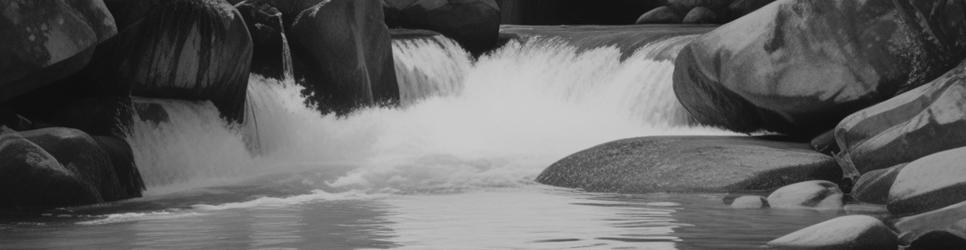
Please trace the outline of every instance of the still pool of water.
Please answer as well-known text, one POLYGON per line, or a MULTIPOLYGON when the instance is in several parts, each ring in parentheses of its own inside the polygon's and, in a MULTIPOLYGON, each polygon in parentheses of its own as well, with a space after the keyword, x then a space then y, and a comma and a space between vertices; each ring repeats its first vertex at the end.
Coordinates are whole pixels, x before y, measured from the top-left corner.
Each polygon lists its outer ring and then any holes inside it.
POLYGON ((630 195, 588 193, 534 185, 524 187, 492 189, 458 193, 373 195, 350 193, 333 194, 320 191, 305 194, 253 199, 238 197, 256 187, 211 188, 129 201, 98 208, 82 208, 72 212, 60 211, 38 218, 14 219, 0 223, 0 249, 97 249, 112 248, 250 249, 255 248, 292 249, 378 249, 391 248, 414 249, 556 249, 579 248, 602 249, 752 249, 782 235, 835 216, 839 212, 777 209, 736 210, 724 205, 720 194, 664 194, 630 195), (232 201, 215 205, 189 204, 201 200, 232 201))

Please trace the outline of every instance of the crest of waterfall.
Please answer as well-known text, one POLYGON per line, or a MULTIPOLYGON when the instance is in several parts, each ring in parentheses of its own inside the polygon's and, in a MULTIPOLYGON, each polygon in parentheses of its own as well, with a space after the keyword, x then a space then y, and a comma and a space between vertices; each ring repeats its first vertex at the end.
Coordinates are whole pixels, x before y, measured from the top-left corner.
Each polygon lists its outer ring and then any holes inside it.
POLYGON ((472 65, 472 56, 454 41, 441 35, 431 37, 394 40, 392 44, 395 64, 395 69, 399 86, 401 104, 407 106, 429 97, 438 96, 449 96, 459 93, 463 87, 463 77, 472 65))
POLYGON ((345 117, 323 116, 313 109, 305 107, 299 86, 289 79, 277 80, 252 75, 248 90, 248 116, 255 121, 232 127, 223 123, 211 103, 153 100, 171 115, 169 121, 155 124, 137 119, 128 138, 150 191, 164 188, 210 184, 210 179, 310 168, 325 168, 336 165, 353 166, 334 181, 317 184, 326 187, 376 192, 442 192, 475 188, 529 185, 544 167, 573 152, 611 140, 647 135, 726 134, 720 130, 690 127, 683 108, 679 105, 671 88, 672 60, 655 59, 660 55, 674 55, 692 36, 666 39, 641 48, 628 58, 617 48, 578 49, 559 39, 536 39, 524 42, 511 42, 474 62, 450 40, 440 37, 422 40, 396 41, 394 46, 401 91, 405 93, 406 106, 402 108, 373 107, 358 110, 345 117), (251 154, 246 144, 253 133, 257 134, 259 149, 251 154))

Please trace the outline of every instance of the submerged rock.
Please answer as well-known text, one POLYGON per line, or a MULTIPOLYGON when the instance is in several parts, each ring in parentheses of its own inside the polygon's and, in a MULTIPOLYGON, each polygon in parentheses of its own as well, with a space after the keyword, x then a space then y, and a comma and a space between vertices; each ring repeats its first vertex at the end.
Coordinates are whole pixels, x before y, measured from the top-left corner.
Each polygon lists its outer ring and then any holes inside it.
POLYGON ((782 187, 770 194, 767 198, 768 204, 774 208, 804 208, 827 209, 841 209, 843 206, 843 193, 836 184, 828 181, 818 180, 797 183, 782 187))
POLYGON ((321 2, 301 12, 291 24, 290 41, 296 62, 295 75, 306 88, 303 93, 307 95, 306 101, 317 107, 324 113, 346 114, 356 108, 375 105, 394 105, 398 103, 399 93, 394 67, 389 31, 384 22, 381 4, 379 0, 335 0, 321 2))
POLYGON ((962 167, 966 159, 966 147, 936 153, 911 162, 899 171, 889 192, 888 207, 891 212, 898 215, 914 214, 937 209, 961 202, 966 200, 966 168, 962 167))
POLYGON ((768 208, 769 206, 766 198, 762 196, 752 195, 742 196, 737 198, 731 203, 730 207, 737 209, 753 209, 768 208))
POLYGON ((113 17, 101 0, 58 0, 46 1, 24 0, 9 0, 0 2, 0 34, 4 34, 4 39, 0 39, 0 101, 4 101, 36 89, 74 73, 83 68, 89 61, 97 44, 115 35, 117 31, 113 17))
POLYGON ((960 24, 966 22, 964 1, 862 1, 840 0, 815 1, 799 0, 779 0, 700 37, 684 48, 676 61, 674 87, 677 97, 698 122, 742 132, 769 130, 807 138, 830 129, 844 117, 858 110, 925 83, 947 71, 966 57, 966 27, 960 24))
POLYGON ((635 24, 671 24, 680 23, 683 19, 681 15, 676 12, 673 8, 666 6, 662 6, 651 10, 643 14, 636 20, 635 24))
POLYGON ((842 120, 835 130, 836 138, 842 153, 837 156, 847 176, 852 177, 876 169, 880 169, 907 162, 941 151, 966 146, 966 104, 966 79, 966 61, 942 76, 923 86, 914 89, 881 103, 855 113, 842 120))
POLYGON ((738 192, 752 190, 768 190, 792 183, 815 179, 837 179, 841 177, 837 165, 831 157, 813 151, 805 144, 774 141, 751 137, 705 136, 670 136, 666 137, 645 137, 620 140, 599 145, 571 155, 553 164, 540 174, 536 181, 549 185, 582 189, 594 192, 640 193, 669 191, 674 192, 702 191, 709 192, 738 192))
POLYGON ((870 216, 860 215, 849 215, 832 219, 800 230, 781 237, 767 243, 769 246, 782 248, 803 249, 860 249, 875 250, 898 249, 898 241, 896 235, 882 222, 878 219, 870 216))
POLYGON ((497 46, 501 17, 500 8, 494 0, 384 0, 385 23, 392 28, 424 29, 436 31, 455 40, 463 47, 474 54, 479 55, 497 46))
POLYGON ((88 182, 73 169, 68 168, 59 163, 56 158, 36 144, 28 140, 16 132, 0 126, 0 201, 0 209, 33 208, 39 208, 91 204, 103 201, 95 186, 88 182))
POLYGON ((212 101, 224 117, 232 121, 242 121, 252 50, 252 41, 245 23, 240 14, 233 6, 223 0, 111 0, 107 2, 113 13, 119 13, 118 20, 121 31, 117 37, 102 45, 87 71, 88 77, 105 85, 111 85, 110 89, 129 89, 134 95, 146 97, 212 101))

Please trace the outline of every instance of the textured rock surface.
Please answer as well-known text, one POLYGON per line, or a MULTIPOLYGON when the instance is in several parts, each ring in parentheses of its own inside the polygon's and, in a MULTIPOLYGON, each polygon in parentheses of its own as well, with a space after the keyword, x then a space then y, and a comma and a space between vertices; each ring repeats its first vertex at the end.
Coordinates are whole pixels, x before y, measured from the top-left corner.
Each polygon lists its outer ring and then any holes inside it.
POLYGON ((799 230, 769 242, 768 245, 774 247, 798 249, 877 249, 885 250, 898 248, 898 241, 896 235, 880 220, 870 216, 860 215, 850 215, 836 218, 799 230))
POLYGON ((838 167, 830 157, 813 151, 804 144, 782 142, 750 137, 681 136, 677 137, 645 137, 620 140, 599 145, 569 156, 555 163, 541 173, 537 181, 544 184, 582 189, 595 192, 641 193, 667 191, 685 192, 690 191, 720 192, 758 190, 766 190, 801 181, 815 179, 839 179, 838 167))
POLYGON ((853 112, 928 82, 956 65, 966 56, 966 27, 960 24, 966 21, 964 1, 866 1, 832 0, 827 1, 779 0, 702 36, 683 49, 676 63, 674 79, 675 92, 682 103, 699 122, 744 132, 766 129, 804 137, 810 137, 832 128, 840 119, 853 112))
POLYGON ((818 180, 797 183, 782 187, 771 193, 767 198, 768 203, 771 207, 778 208, 804 208, 827 209, 839 209, 843 207, 843 193, 836 184, 828 181, 818 180))
POLYGON ((95 45, 115 35, 117 31, 113 17, 101 0, 61 0, 45 1, 23 0, 8 0, 0 3, 0 33, 4 34, 4 39, 0 39, 0 78, 0 101, 4 101, 40 87, 71 74, 83 68, 90 59, 95 45))
POLYGON ((927 156, 909 163, 898 174, 889 192, 888 208, 893 214, 902 215, 920 213, 952 205, 966 200, 966 168, 962 167, 966 159, 966 147, 945 151, 927 156))
POLYGON ((380 0, 334 0, 321 2, 301 12, 291 24, 290 39, 294 58, 297 62, 295 70, 296 76, 304 86, 309 104, 315 105, 324 113, 333 112, 337 114, 345 114, 358 107, 377 105, 392 105, 398 102, 399 91, 395 76, 389 31, 385 24, 380 0))
POLYGON ((860 111, 845 118, 835 129, 836 139, 842 151, 837 157, 849 178, 875 169, 887 168, 896 164, 912 161, 936 152, 966 146, 966 80, 966 63, 962 63, 942 76, 925 85, 909 91, 886 101, 860 111))
POLYGON ((477 55, 496 47, 498 38, 501 18, 500 9, 495 0, 383 0, 387 26, 388 25, 392 28, 424 29, 436 31, 455 40, 463 47, 477 55))
POLYGON ((39 146, 23 137, 19 133, 0 126, 0 201, 0 209, 57 207, 64 206, 96 203, 103 201, 95 187, 86 181, 73 169, 68 168, 59 163, 54 157, 39 146))

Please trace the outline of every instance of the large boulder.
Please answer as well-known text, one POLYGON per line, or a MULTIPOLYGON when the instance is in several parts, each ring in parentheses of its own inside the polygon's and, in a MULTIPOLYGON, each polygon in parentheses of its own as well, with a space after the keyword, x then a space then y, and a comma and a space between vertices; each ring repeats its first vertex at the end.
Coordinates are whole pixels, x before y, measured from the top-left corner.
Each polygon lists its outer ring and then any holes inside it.
POLYGON ((46 128, 37 130, 21 131, 21 135, 42 148, 49 153, 61 164, 95 188, 102 201, 113 201, 131 198, 140 197, 144 186, 139 173, 133 163, 133 155, 129 146, 120 139, 108 137, 100 137, 96 139, 79 130, 66 128, 46 128))
POLYGON ((239 122, 243 117, 250 63, 252 54, 252 41, 245 23, 239 12, 230 4, 222 0, 107 0, 108 6, 117 17, 120 32, 117 37, 101 45, 90 65, 84 72, 87 80, 96 81, 112 90, 130 90, 133 95, 146 97, 212 101, 226 119, 239 122))
MULTIPOLYGON (((959 238, 966 238, 966 202, 961 202, 956 204, 933 211, 900 218, 894 222, 894 227, 899 231, 900 242, 909 243, 919 241, 919 245, 935 244, 941 242, 928 242, 930 238, 943 235, 941 234, 932 234, 936 232, 944 232, 954 234, 959 238)), ((941 249, 964 249, 962 248, 938 248, 941 249)))
POLYGON ((666 6, 660 6, 662 7, 655 8, 641 15, 635 22, 635 24, 673 24, 680 23, 683 18, 677 11, 670 7, 666 6))
POLYGON ((835 131, 837 142, 842 151, 837 157, 848 176, 852 177, 869 171, 888 167, 901 163, 912 161, 927 155, 945 150, 966 146, 966 105, 962 105, 966 97, 966 61, 950 71, 926 85, 916 88, 886 101, 860 111, 845 118, 837 127, 835 131))
POLYGON ((478 55, 496 47, 498 38, 501 18, 500 9, 495 0, 383 0, 386 22, 391 28, 425 29, 436 31, 455 40, 462 46, 471 52, 478 55))
POLYGON ((915 214, 937 209, 961 202, 966 200, 966 168, 962 167, 966 159, 966 146, 933 154, 910 163, 900 170, 890 190, 887 206, 890 212, 899 215, 915 214))
POLYGON ((115 35, 117 31, 113 17, 101 0, 59 0, 45 1, 23 0, 0 1, 0 32, 6 36, 0 40, 0 76, 0 103, 28 92, 79 71, 88 63, 97 44, 115 35))
POLYGON ((332 0, 319 3, 297 15, 289 30, 291 46, 296 63, 295 68, 296 78, 305 85, 306 101, 320 109, 324 113, 345 114, 359 107, 377 105, 392 105, 398 102, 399 91, 395 76, 390 34, 384 20, 380 0, 332 0))
POLYGON ((862 249, 875 250, 898 249, 898 243, 897 236, 883 222, 876 218, 864 215, 850 215, 836 218, 805 228, 766 243, 770 246, 786 249, 862 249))
POLYGON ((594 192, 642 193, 667 191, 672 192, 739 192, 757 190, 769 190, 788 184, 815 179, 837 180, 840 176, 839 168, 831 157, 813 151, 805 144, 776 141, 752 137, 706 136, 644 137, 620 140, 599 145, 569 156, 553 164, 540 174, 536 181, 549 185, 582 189, 594 192))
POLYGON ((674 76, 674 87, 677 97, 698 122, 742 132, 769 130, 807 138, 830 129, 842 118, 856 111, 928 82, 953 67, 966 56, 966 19, 964 1, 920 1, 916 0, 878 1, 829 0, 825 1, 779 0, 700 37, 683 49, 677 61, 674 76))
POLYGON ((828 181, 820 180, 812 180, 793 184, 782 187, 771 193, 767 198, 768 203, 771 207, 778 208, 804 208, 827 209, 839 209, 843 207, 843 199, 844 195, 837 184, 828 181))
POLYGON ((282 42, 288 38, 283 38, 285 29, 285 25, 282 12, 267 1, 245 1, 237 4, 236 7, 244 18, 248 29, 251 34, 253 45, 253 50, 251 66, 251 73, 255 73, 263 76, 281 79, 284 77, 284 65, 283 47, 287 45, 282 42))
POLYGON ((0 201, 0 209, 35 208, 55 207, 96 203, 103 201, 95 186, 88 182, 74 170, 59 163, 56 158, 36 144, 28 140, 16 132, 4 127, 0 127, 0 201))

